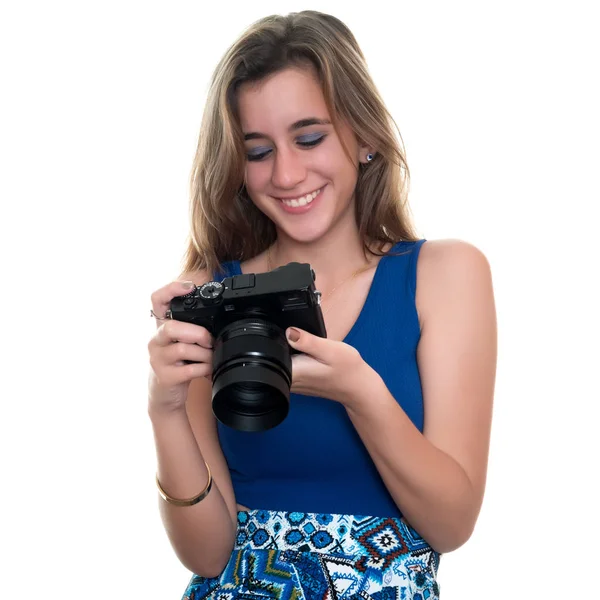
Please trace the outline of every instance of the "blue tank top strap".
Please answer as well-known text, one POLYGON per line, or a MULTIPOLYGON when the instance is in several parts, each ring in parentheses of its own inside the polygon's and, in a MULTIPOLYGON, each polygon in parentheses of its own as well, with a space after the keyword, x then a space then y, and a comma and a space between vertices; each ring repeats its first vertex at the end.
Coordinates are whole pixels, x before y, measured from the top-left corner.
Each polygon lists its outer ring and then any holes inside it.
POLYGON ((416 293, 417 265, 417 261, 420 250, 423 244, 427 240, 421 239, 413 243, 411 254, 410 263, 408 272, 409 282, 409 287, 411 294, 414 300, 416 293))
POLYGON ((226 261, 221 264, 221 268, 216 271, 213 275, 213 281, 221 281, 225 278, 241 274, 241 269, 239 260, 232 260, 230 261, 226 261))
POLYGON ((388 320, 395 322, 393 315, 390 311, 390 306, 394 305, 396 309, 403 311, 403 318, 412 327, 418 324, 418 319, 409 319, 410 313, 416 315, 415 303, 417 261, 420 249, 425 239, 416 241, 398 242, 390 249, 388 254, 382 257, 377 267, 366 299, 359 316, 344 341, 348 343, 360 342, 361 343, 378 343, 363 327, 367 326, 372 331, 374 321, 382 324, 388 320))
POLYGON ((416 292, 417 262, 421 247, 426 240, 421 239, 416 241, 402 242, 395 244, 391 251, 389 258, 399 256, 394 260, 385 259, 386 268, 393 269, 395 277, 401 276, 404 281, 396 282, 405 286, 402 290, 414 301, 416 292))

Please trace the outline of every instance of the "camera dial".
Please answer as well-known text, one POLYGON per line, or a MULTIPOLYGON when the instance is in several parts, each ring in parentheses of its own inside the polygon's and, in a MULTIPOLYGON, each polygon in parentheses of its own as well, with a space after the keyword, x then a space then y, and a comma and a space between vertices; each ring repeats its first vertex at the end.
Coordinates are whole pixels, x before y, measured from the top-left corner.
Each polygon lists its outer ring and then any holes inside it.
POLYGON ((224 289, 223 285, 220 283, 215 281, 211 281, 204 284, 200 287, 198 291, 199 295, 205 302, 205 304, 211 304, 216 302, 220 298, 223 293, 224 289))

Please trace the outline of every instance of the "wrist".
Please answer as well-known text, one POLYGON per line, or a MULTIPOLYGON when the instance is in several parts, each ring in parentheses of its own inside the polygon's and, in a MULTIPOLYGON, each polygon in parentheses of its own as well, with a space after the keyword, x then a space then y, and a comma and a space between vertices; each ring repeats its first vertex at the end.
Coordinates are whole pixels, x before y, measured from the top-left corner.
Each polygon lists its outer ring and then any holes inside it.
POLYGON ((148 416, 153 424, 166 421, 180 420, 182 418, 188 419, 185 404, 177 407, 171 406, 158 406, 148 405, 148 416))
POLYGON ((374 396, 381 394, 380 389, 380 385, 385 385, 379 374, 369 365, 363 361, 360 368, 356 369, 352 378, 352 384, 349 388, 343 403, 346 409, 350 412, 358 414, 364 411, 367 406, 372 406, 374 396))

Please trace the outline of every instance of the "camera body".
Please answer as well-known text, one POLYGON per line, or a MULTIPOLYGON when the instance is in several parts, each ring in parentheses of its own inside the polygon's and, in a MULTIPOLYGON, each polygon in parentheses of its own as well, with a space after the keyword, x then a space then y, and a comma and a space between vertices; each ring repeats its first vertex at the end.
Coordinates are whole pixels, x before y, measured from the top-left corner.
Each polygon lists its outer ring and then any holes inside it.
POLYGON ((294 326, 321 337, 326 337, 326 331, 320 304, 320 294, 315 287, 315 275, 309 264, 292 262, 266 273, 252 274, 243 274, 225 278, 222 282, 213 281, 208 282, 186 295, 172 299, 170 308, 172 319, 193 323, 204 327, 216 338, 225 327, 238 320, 260 316, 284 330, 288 327, 294 326))
POLYGON ((315 274, 309 264, 293 262, 266 273, 237 275, 218 281, 208 282, 184 296, 173 298, 170 307, 171 318, 205 327, 214 337, 212 385, 212 405, 215 416, 223 424, 242 431, 264 431, 281 423, 288 413, 292 371, 291 354, 295 352, 286 341, 285 329, 294 326, 321 337, 327 336, 320 304, 320 294, 315 287, 315 274))

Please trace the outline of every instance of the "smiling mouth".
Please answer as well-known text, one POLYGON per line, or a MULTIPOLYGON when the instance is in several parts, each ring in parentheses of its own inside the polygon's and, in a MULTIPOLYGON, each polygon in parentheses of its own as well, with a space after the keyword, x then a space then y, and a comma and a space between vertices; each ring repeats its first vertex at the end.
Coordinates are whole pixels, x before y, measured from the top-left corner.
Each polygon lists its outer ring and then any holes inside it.
POLYGON ((281 202, 290 207, 300 207, 305 206, 309 204, 316 198, 323 188, 319 188, 319 189, 315 191, 300 197, 292 199, 280 199, 281 202))

